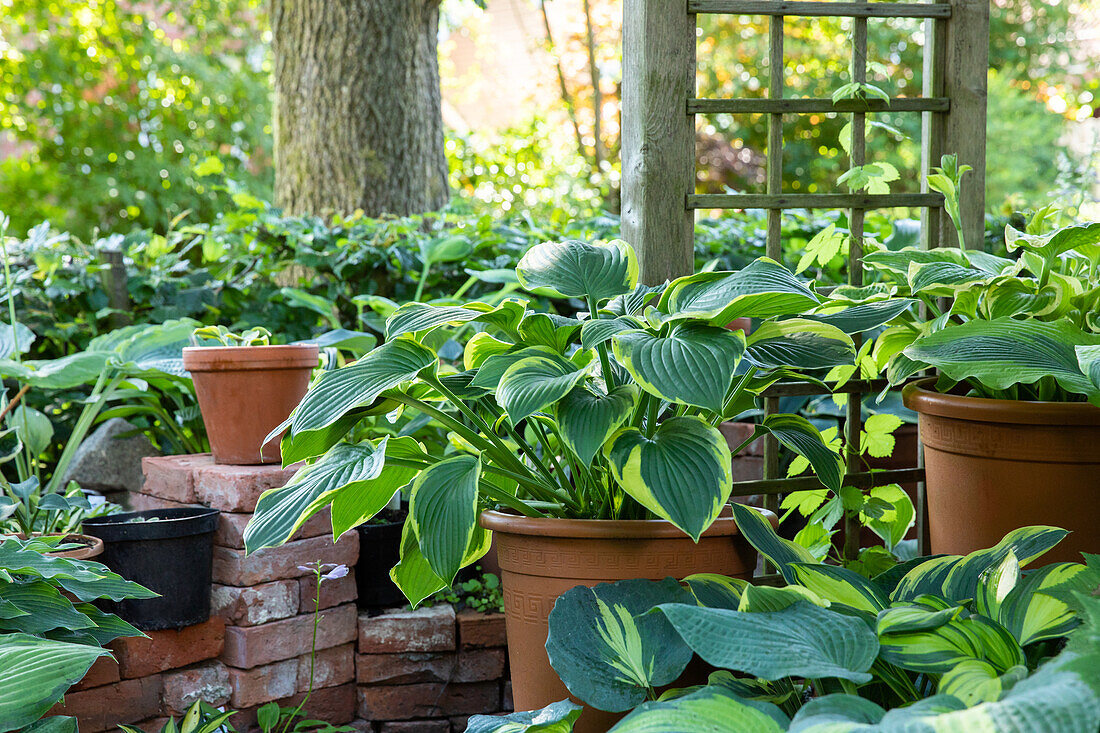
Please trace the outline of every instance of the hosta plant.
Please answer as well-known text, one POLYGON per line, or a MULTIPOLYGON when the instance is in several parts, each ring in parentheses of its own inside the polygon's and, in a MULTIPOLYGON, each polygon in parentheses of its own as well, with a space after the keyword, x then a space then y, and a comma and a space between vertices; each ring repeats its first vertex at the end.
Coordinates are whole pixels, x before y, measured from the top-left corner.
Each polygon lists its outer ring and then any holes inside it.
MULTIPOLYGON (((973 731, 1093 733, 1100 721, 1100 556, 1087 556, 1087 564, 1061 563, 1025 569, 1067 534, 1053 527, 1027 527, 1012 532, 994 547, 964 556, 927 556, 897 565, 873 578, 813 560, 801 547, 781 538, 752 511, 735 506, 737 522, 748 540, 781 570, 786 587, 755 586, 745 581, 708 575, 659 582, 636 580, 571 589, 558 600, 550 616, 547 649, 552 664, 573 695, 600 710, 631 713, 613 728, 615 732, 752 730, 844 733, 848 731, 973 731), (717 669, 703 686, 668 690, 695 654, 717 669)), ((479 728, 485 731, 522 730, 499 723, 479 728)))
MULTIPOLYGON (((896 316, 909 303, 832 301, 770 259, 760 259, 737 272, 705 272, 652 288, 639 284, 636 254, 626 242, 565 242, 536 245, 524 256, 515 273, 529 291, 573 298, 587 305, 578 318, 536 312, 520 299, 460 305, 405 304, 386 319, 386 342, 351 365, 321 375, 287 422, 282 452, 284 462, 308 461, 287 486, 263 494, 244 537, 249 552, 286 541, 310 516, 329 504, 335 536, 371 518, 404 486, 409 494, 410 510, 394 580, 414 604, 451 583, 457 571, 487 552, 490 537, 478 527, 479 509, 499 507, 524 516, 605 519, 663 518, 696 540, 726 506, 732 487, 730 449, 716 426, 753 405, 757 393, 777 379, 824 373, 855 358, 851 333, 873 328, 896 316), (372 415, 423 414, 449 431, 447 452, 432 455, 408 435, 348 442, 357 424, 372 415), (446 363, 429 345, 435 328, 472 323, 478 331, 465 345, 459 364, 446 363), (750 337, 723 327, 744 315, 760 321, 750 337)), ((752 439, 767 432, 808 461, 826 487, 839 491, 842 476, 837 454, 825 446, 817 429, 802 417, 780 413, 763 420, 752 439)))
POLYGON ((877 339, 872 357, 895 385, 930 365, 941 372, 937 389, 988 398, 1066 402, 1087 401, 1100 406, 1100 222, 1077 224, 1046 232, 1043 213, 1032 219, 1025 232, 1006 226, 1005 242, 1014 259, 995 256, 980 250, 957 248, 882 250, 866 254, 864 264, 881 274, 885 281, 874 286, 884 298, 907 297, 921 300, 928 318, 918 318, 914 310, 901 317, 877 339))
MULTIPOLYGON (((120 636, 140 636, 141 632, 116 616, 99 610, 92 602, 101 599, 151 598, 156 594, 111 572, 102 564, 50 556, 47 552, 68 547, 60 537, 25 540, 0 537, 0 671, 0 731, 20 730, 33 725, 64 695, 68 688, 83 678, 96 659, 111 655, 105 646, 120 636)), ((49 730, 76 729, 75 720, 68 718, 66 723, 51 717, 49 730)))

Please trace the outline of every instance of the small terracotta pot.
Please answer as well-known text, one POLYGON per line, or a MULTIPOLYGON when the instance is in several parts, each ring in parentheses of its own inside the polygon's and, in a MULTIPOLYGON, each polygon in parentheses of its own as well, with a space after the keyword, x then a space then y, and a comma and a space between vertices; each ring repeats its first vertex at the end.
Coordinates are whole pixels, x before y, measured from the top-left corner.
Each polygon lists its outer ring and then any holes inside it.
MULTIPOLYGON (((703 535, 697 544, 672 524, 662 520, 600 520, 534 519, 493 511, 482 512, 480 525, 494 532, 502 578, 514 706, 516 710, 538 709, 570 695, 549 662, 545 647, 548 631, 548 616, 558 596, 573 587, 636 578, 660 580, 670 576, 679 579, 695 573, 716 573, 750 580, 756 565, 756 552, 741 536, 729 509, 703 535)), ((595 733, 608 730, 620 716, 587 707, 574 730, 578 733, 595 733)), ((775 514, 762 511, 775 526, 775 514)))
POLYGON ((249 465, 280 462, 281 458, 279 440, 275 438, 261 448, 264 438, 290 415, 307 391, 311 373, 318 363, 319 349, 314 343, 276 346, 191 347, 183 348, 184 367, 191 373, 215 462, 220 464, 249 465))
MULTIPOLYGON (((51 556, 76 560, 89 560, 102 554, 104 547, 103 541, 99 538, 81 534, 70 534, 65 536, 66 542, 79 543, 82 547, 69 550, 57 551, 46 553, 51 556)), ((11 536, 24 540, 28 538, 24 533, 18 533, 11 536)), ((41 533, 33 533, 35 537, 42 536, 41 533)))
POLYGON ((907 385, 903 392, 904 404, 919 413, 920 438, 925 450, 926 484, 931 551, 935 553, 964 554, 996 544, 1006 533, 1023 525, 1050 525, 1071 530, 1071 535, 1041 559, 1043 564, 1059 561, 1081 561, 1081 552, 1100 552, 1100 409, 1088 403, 1033 402, 987 399, 939 393, 933 390, 933 378, 907 385))

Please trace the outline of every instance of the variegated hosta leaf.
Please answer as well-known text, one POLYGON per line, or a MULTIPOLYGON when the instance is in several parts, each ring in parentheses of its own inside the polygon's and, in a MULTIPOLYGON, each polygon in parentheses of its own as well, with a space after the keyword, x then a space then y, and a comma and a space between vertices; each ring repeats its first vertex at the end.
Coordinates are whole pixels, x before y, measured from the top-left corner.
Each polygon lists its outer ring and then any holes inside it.
POLYGON ((519 712, 499 716, 481 715, 471 716, 467 722, 466 733, 568 733, 573 730, 573 726, 581 714, 583 708, 569 700, 563 700, 551 704, 539 710, 519 712))
POLYGON ((534 413, 544 409, 561 399, 585 378, 587 372, 565 359, 554 359, 541 356, 530 356, 514 363, 503 373, 498 385, 496 395, 498 401, 505 409, 512 424, 517 424, 534 413))
POLYGON ((811 423, 801 416, 789 414, 777 414, 766 417, 760 426, 775 437, 784 446, 808 460, 821 483, 836 493, 840 491, 843 476, 839 456, 829 448, 818 429, 811 423))
POLYGON ((825 608, 830 607, 830 602, 822 598, 812 591, 802 586, 794 585, 784 587, 758 586, 749 584, 745 587, 736 610, 745 613, 760 613, 780 611, 796 604, 805 602, 825 608))
POLYGON ((478 368, 477 374, 470 383, 472 387, 486 389, 492 391, 496 390, 503 375, 512 365, 524 359, 535 356, 540 356, 554 361, 564 368, 568 368, 573 363, 552 349, 545 346, 533 346, 525 348, 491 355, 486 358, 478 368))
POLYGON ((740 698, 719 686, 707 686, 682 697, 645 703, 613 727, 611 733, 671 733, 675 731, 700 732, 738 731, 742 733, 780 733, 786 730, 789 720, 779 707, 771 703, 740 698))
POLYGON ((909 310, 916 304, 916 300, 905 298, 869 302, 838 309, 834 306, 826 306, 825 312, 818 312, 802 316, 807 320, 822 322, 834 326, 849 335, 874 329, 883 325, 909 310))
POLYGON ((307 432, 320 430, 332 424, 354 408, 368 405, 386 390, 397 386, 412 379, 424 369, 436 362, 436 355, 432 350, 408 338, 397 338, 378 347, 351 365, 325 373, 311 387, 295 411, 290 430, 292 436, 307 432))
POLYGON ((766 518, 758 511, 739 503, 733 503, 731 507, 740 532, 751 545, 770 562, 778 567, 789 584, 797 581, 790 564, 799 562, 814 563, 815 559, 807 548, 779 536, 766 518))
POLYGON ((639 271, 638 261, 632 246, 621 240, 591 243, 572 240, 560 242, 549 242, 533 246, 518 263, 516 271, 521 283, 528 289, 545 288, 565 297, 591 298, 597 303, 632 291, 637 284, 639 271))
POLYGON ((563 354, 572 342, 573 338, 582 325, 582 321, 556 314, 535 312, 527 314, 519 324, 519 335, 522 343, 530 345, 543 345, 563 354))
POLYGON ((852 364, 856 353, 851 337, 835 326, 828 323, 799 318, 765 322, 749 336, 745 357, 753 364, 764 369, 779 369, 787 367, 798 369, 820 369, 852 364))
POLYGON ((815 678, 835 677, 861 683, 871 681, 870 669, 879 651, 879 644, 874 633, 863 620, 802 601, 777 612, 752 613, 706 608, 693 605, 669 604, 658 607, 692 650, 707 662, 717 667, 746 673, 768 680, 777 680, 787 676, 815 678))
POLYGON ((966 660, 959 663, 942 675, 937 690, 938 694, 947 694, 956 697, 969 707, 980 703, 996 701, 1017 682, 1025 678, 1029 672, 1025 666, 1015 666, 1004 672, 1000 672, 989 663, 979 660, 966 660))
POLYGON ((1091 346, 1076 346, 1075 350, 1080 368, 1094 387, 1100 391, 1100 345, 1093 345, 1091 346))
POLYGON ((562 439, 584 465, 589 465, 611 435, 631 416, 640 391, 633 385, 622 385, 605 394, 584 385, 578 385, 556 403, 556 416, 562 439))
POLYGON ((1013 275, 1018 275, 1020 265, 1019 261, 991 254, 984 251, 971 249, 965 251, 966 261, 972 266, 994 276, 1013 275))
POLYGON ((466 455, 458 455, 441 461, 420 472, 411 484, 409 518, 415 529, 420 550, 435 574, 450 584, 463 564, 463 560, 477 527, 477 509, 478 483, 481 471, 480 458, 466 455))
POLYGON ((658 301, 661 294, 669 284, 667 281, 659 285, 651 286, 640 283, 630 292, 615 297, 607 304, 606 309, 618 316, 630 316, 638 314, 650 303, 658 301))
POLYGON ((991 321, 974 320, 921 337, 903 352, 907 358, 934 366, 955 381, 974 379, 991 389, 1002 390, 1017 384, 1029 384, 1049 376, 1054 377, 1062 388, 1070 392, 1087 396, 1092 403, 1100 405, 1100 390, 1082 372, 1075 350, 1077 346, 1100 345, 1100 336, 1083 332, 1067 320, 1048 322, 1004 318, 991 321))
MULTIPOLYGON (((1020 576, 1007 590, 1006 572, 988 572, 982 576, 976 600, 977 610, 998 621, 1012 632, 1023 647, 1042 640, 1064 637, 1081 623, 1078 616, 1064 601, 1056 596, 1055 589, 1073 586, 1076 578, 1084 578, 1086 566, 1078 563, 1052 563, 1020 576)), ((1089 592, 1093 588, 1081 587, 1082 592, 1089 592)))
POLYGON ((82 679, 97 658, 110 655, 109 651, 98 646, 55 641, 24 634, 0 634, 0 669, 4 670, 0 678, 0 730, 19 730, 39 719, 59 700, 69 687, 82 679))
MULTIPOLYGON (((406 597, 414 608, 426 598, 450 585, 439 577, 433 570, 421 552, 412 521, 405 521, 402 532, 399 562, 389 572, 390 578, 406 597)), ((491 545, 491 533, 477 526, 472 535, 462 562, 463 566, 467 566, 475 562, 487 553, 491 545)))
POLYGON ((616 318, 607 318, 591 319, 584 322, 581 329, 581 347, 585 349, 592 349, 603 343, 605 343, 618 333, 638 329, 642 324, 636 319, 629 317, 618 317, 616 318))
POLYGON ((486 303, 472 302, 461 305, 435 305, 413 302, 402 305, 386 320, 386 336, 389 341, 402 334, 422 332, 444 325, 454 325, 474 321, 490 324, 506 332, 515 333, 526 308, 522 301, 510 299, 495 307, 486 303))
POLYGON ((689 590, 695 597, 700 606, 738 610, 743 592, 749 584, 746 580, 715 574, 702 573, 689 576, 683 580, 689 590))
POLYGON ((951 296, 969 287, 989 281, 994 277, 980 269, 946 262, 920 263, 915 262, 910 264, 907 274, 911 293, 935 296, 951 296))
POLYGON ((731 273, 701 273, 677 279, 664 291, 658 307, 660 311, 672 318, 689 317, 707 319, 712 325, 724 326, 739 317, 753 317, 762 318, 803 313, 819 305, 819 299, 806 285, 780 264, 771 259, 761 258, 738 271, 731 273))
POLYGON ((964 251, 957 248, 938 248, 927 250, 910 247, 894 251, 885 249, 865 254, 863 258, 864 265, 878 271, 890 274, 902 282, 906 282, 911 262, 918 264, 946 263, 964 266, 969 264, 964 251))
POLYGON ((981 316, 987 320, 1023 315, 1035 317, 1053 314, 1064 302, 1061 289, 1049 285, 1040 291, 1035 281, 1011 278, 992 283, 980 293, 981 316))
POLYGON ((983 616, 970 613, 960 606, 944 608, 932 608, 919 604, 895 606, 881 612, 878 617, 877 630, 882 659, 901 668, 925 673, 942 674, 961 662, 976 659, 987 662, 1001 672, 1025 663, 1023 651, 1014 637, 1001 625, 983 616))
POLYGON ((799 563, 791 563, 796 582, 800 585, 833 604, 839 604, 855 610, 875 614, 887 607, 889 599, 873 583, 862 576, 846 568, 818 563, 799 563))
POLYGON ((693 655, 662 615, 646 613, 662 603, 691 603, 691 595, 671 578, 663 581, 627 580, 593 587, 577 586, 559 597, 549 615, 549 632, 546 648, 551 664, 572 694, 598 709, 615 712, 625 711, 644 701, 650 689, 672 683, 680 676, 693 655))
POLYGON ((736 367, 745 349, 744 337, 741 333, 694 323, 677 326, 666 336, 660 336, 641 329, 616 334, 611 341, 616 359, 627 370, 642 389, 664 400, 698 406, 716 413, 720 413, 736 367))
POLYGON ((1021 232, 1010 225, 1006 225, 1005 240, 1008 251, 1013 252, 1022 247, 1033 251, 1043 258, 1048 260, 1068 251, 1100 242, 1100 222, 1094 222, 1068 226, 1047 234, 1034 235, 1021 232))
POLYGON ((607 453, 614 478, 624 491, 649 510, 672 523, 696 540, 717 517, 728 500, 732 486, 731 464, 728 445, 719 431, 698 417, 674 417, 662 421, 653 435, 648 437, 637 428, 627 428, 611 439, 607 453))
POLYGON ((504 354, 516 348, 515 344, 498 339, 486 332, 480 332, 473 335, 466 344, 463 351, 463 367, 468 370, 480 368, 489 357, 499 354, 504 354))

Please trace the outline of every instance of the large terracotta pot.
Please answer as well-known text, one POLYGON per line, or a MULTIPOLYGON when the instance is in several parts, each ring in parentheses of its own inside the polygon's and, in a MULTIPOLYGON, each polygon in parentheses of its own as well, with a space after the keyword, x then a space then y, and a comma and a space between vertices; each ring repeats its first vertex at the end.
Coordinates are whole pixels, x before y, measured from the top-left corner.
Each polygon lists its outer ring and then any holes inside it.
POLYGON ((1043 556, 1043 562, 1081 561, 1080 552, 1100 552, 1100 409, 1090 404, 997 400, 938 393, 933 390, 934 380, 930 379, 907 385, 903 393, 905 405, 919 413, 920 438, 925 450, 926 485, 931 551, 935 553, 963 554, 995 545, 1007 532, 1026 525, 1051 525, 1071 530, 1071 534, 1052 551, 1043 556))
POLYGON ((274 346, 190 347, 183 349, 184 367, 191 373, 215 462, 223 464, 248 465, 280 462, 279 440, 274 439, 261 448, 264 438, 290 415, 307 391, 311 373, 318 363, 319 348, 314 343, 274 346))
MULTIPOLYGON (((697 544, 668 522, 661 520, 598 520, 534 519, 493 511, 481 513, 481 526, 494 532, 502 578, 513 698, 516 711, 536 709, 570 696, 551 666, 545 650, 548 628, 548 616, 558 596, 573 587, 636 578, 659 580, 670 576, 679 579, 695 573, 714 573, 750 579, 756 566, 756 552, 741 536, 729 510, 702 535, 697 544)), ((575 729, 578 733, 603 733, 620 717, 587 707, 575 729)), ((774 527, 777 517, 766 511, 774 527)))

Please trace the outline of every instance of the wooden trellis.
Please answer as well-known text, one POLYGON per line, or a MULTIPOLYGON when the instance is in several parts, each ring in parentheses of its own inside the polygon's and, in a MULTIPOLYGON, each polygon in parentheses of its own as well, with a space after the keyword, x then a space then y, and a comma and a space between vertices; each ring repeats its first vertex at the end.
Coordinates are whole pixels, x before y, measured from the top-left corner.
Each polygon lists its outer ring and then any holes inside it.
MULTIPOLYGON (((848 268, 849 284, 862 285, 862 234, 866 210, 905 207, 921 208, 922 247, 951 246, 956 242, 954 229, 943 210, 943 196, 928 190, 926 175, 944 153, 957 153, 960 161, 974 167, 965 184, 961 204, 964 234, 971 243, 984 240, 985 135, 989 24, 989 0, 947 0, 929 3, 749 0, 624 0, 623 45, 623 235, 640 253, 643 280, 651 285, 692 272, 695 209, 764 209, 768 210, 767 256, 782 262, 781 215, 787 209, 847 209, 851 231, 848 268), (832 102, 829 98, 785 98, 783 76, 784 21, 785 17, 852 17, 852 82, 866 82, 868 22, 897 17, 924 19, 925 36, 922 97, 832 102), (845 193, 804 194, 783 192, 783 115, 843 113, 852 115, 851 166, 866 163, 865 116, 886 111, 921 113, 921 193, 845 193), (761 16, 769 18, 769 94, 768 98, 704 99, 695 96, 697 15, 707 13, 761 16), (767 115, 766 194, 695 194, 695 117, 715 113, 767 115)), ((846 484, 859 488, 923 479, 920 467, 871 473, 860 470, 861 396, 885 386, 878 382, 856 381, 841 388, 849 397, 846 419, 846 484)), ((734 495, 766 494, 773 508, 780 493, 822 486, 815 477, 781 478, 778 445, 772 437, 765 441, 764 480, 736 483, 734 495)), ((776 413, 780 396, 820 393, 812 384, 780 383, 765 392, 765 413, 776 413)), ((921 544, 924 549, 923 486, 917 497, 921 544)))

